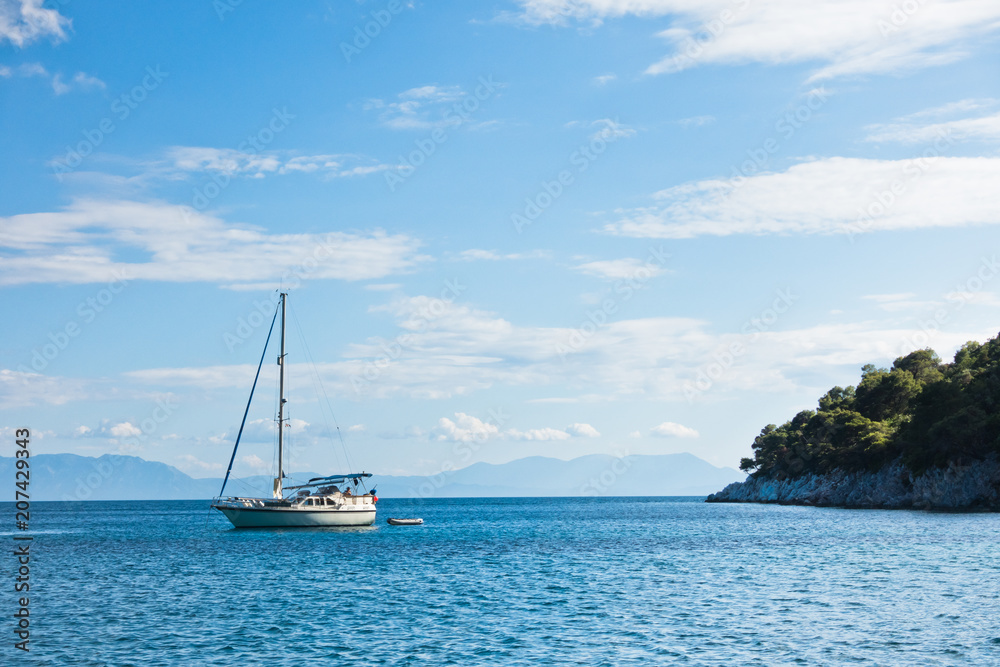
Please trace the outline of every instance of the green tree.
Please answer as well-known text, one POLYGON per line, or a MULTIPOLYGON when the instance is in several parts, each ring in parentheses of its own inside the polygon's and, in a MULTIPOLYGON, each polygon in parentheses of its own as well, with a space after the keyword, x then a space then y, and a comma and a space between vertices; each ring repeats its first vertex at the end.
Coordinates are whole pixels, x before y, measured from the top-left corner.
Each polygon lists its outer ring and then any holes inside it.
POLYGON ((783 425, 767 424, 752 443, 753 457, 741 460, 740 469, 755 476, 768 475, 780 478, 808 473, 826 473, 838 468, 847 470, 876 469, 899 458, 915 472, 956 461, 965 462, 1000 454, 1000 335, 982 344, 970 340, 958 350, 952 363, 945 365, 931 349, 918 350, 895 360, 890 369, 865 364, 858 387, 834 387, 818 400, 818 411, 804 410, 783 425))

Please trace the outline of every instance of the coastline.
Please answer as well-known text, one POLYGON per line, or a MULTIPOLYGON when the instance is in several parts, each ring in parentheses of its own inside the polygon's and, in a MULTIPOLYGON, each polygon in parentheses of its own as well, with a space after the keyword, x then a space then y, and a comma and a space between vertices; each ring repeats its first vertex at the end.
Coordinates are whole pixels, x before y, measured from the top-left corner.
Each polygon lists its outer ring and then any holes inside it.
POLYGON ((748 477, 747 481, 732 483, 717 493, 708 496, 705 502, 734 503, 757 503, 849 508, 854 509, 907 509, 949 511, 974 511, 993 512, 1000 511, 1000 460, 992 458, 961 465, 953 463, 941 468, 932 468, 916 476, 898 460, 875 472, 848 472, 838 469, 826 474, 808 474, 780 480, 770 476, 748 477))

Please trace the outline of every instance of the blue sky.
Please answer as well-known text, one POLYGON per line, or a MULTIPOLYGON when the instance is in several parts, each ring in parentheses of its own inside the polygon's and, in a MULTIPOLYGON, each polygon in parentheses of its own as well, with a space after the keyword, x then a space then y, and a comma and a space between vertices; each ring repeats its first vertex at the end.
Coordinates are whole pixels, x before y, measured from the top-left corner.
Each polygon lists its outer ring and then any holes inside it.
MULTIPOLYGON (((692 453, 714 464, 736 466, 763 425, 789 418, 835 384, 855 384, 864 363, 890 364, 895 357, 928 345, 948 359, 965 340, 986 340, 1000 329, 998 245, 1000 106, 997 73, 1000 7, 993 2, 530 0, 494 3, 341 2, 280 4, 228 0, 135 5, 1 0, 0 5, 0 282, 6 314, 0 353, 0 434, 29 425, 36 453, 127 453, 169 463, 198 478, 223 474, 280 286, 290 287, 289 374, 291 468, 327 471, 345 465, 310 377, 321 378, 355 467, 386 474, 428 474, 478 461, 502 462, 530 455, 692 453)), ((246 475, 271 468, 276 367, 269 352, 236 471, 246 475)))

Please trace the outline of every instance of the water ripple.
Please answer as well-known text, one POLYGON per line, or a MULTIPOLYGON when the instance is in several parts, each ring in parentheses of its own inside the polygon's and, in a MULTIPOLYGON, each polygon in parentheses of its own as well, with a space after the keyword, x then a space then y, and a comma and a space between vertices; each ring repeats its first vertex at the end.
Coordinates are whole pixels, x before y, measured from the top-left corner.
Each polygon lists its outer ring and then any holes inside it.
POLYGON ((423 527, 376 526, 364 530, 234 531, 220 515, 206 515, 205 503, 39 503, 32 513, 38 527, 32 547, 32 658, 38 665, 293 665, 311 661, 377 665, 593 665, 1000 664, 1000 558, 1000 516, 867 511, 747 505, 708 505, 684 499, 651 499, 526 499, 426 501, 382 500, 379 514, 423 515, 423 527))

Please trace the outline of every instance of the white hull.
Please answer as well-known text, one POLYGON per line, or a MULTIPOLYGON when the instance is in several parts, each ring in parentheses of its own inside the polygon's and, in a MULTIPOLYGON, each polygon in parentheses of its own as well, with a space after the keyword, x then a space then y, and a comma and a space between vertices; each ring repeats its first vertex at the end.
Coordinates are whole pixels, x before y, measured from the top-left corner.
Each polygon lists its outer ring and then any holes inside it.
POLYGON ((369 526, 375 522, 376 511, 374 503, 366 502, 355 505, 346 504, 339 507, 303 506, 234 507, 231 503, 213 505, 225 515, 236 528, 293 527, 336 527, 369 526))

